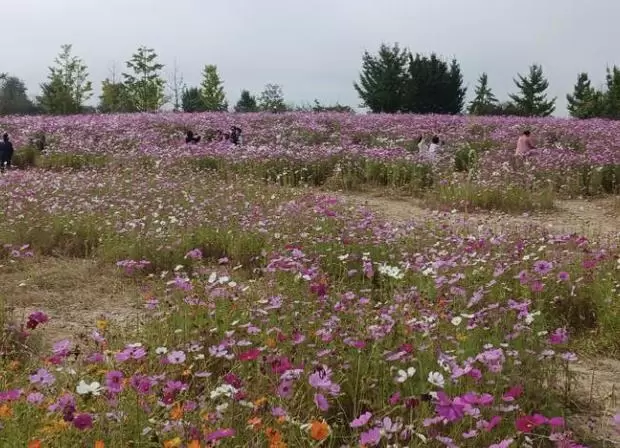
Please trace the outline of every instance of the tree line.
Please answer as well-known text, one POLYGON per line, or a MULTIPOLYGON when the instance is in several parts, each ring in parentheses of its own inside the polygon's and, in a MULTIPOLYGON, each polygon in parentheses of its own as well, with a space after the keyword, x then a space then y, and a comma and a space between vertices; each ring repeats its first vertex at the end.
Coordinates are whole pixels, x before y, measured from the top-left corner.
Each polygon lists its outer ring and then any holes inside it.
MULTIPOLYGON (((488 76, 485 72, 479 76, 472 101, 466 106, 464 101, 466 93, 458 60, 444 61, 434 53, 429 56, 414 55, 408 50, 400 48, 398 44, 391 46, 383 44, 375 55, 365 51, 362 60, 362 68, 358 82, 353 84, 364 105, 373 112, 393 113, 397 112, 425 114, 429 113, 448 114, 461 114, 463 110, 472 115, 509 115, 543 117, 550 116, 555 110, 556 98, 547 98, 549 83, 544 75, 542 66, 537 64, 531 65, 527 74, 518 74, 514 81, 517 91, 509 96, 508 101, 500 102, 490 88, 488 76)), ((587 73, 579 74, 573 93, 567 95, 568 109, 571 116, 577 118, 605 118, 620 119, 620 68, 615 66, 607 69, 606 85, 603 90, 592 87, 587 73)))
MULTIPOLYGON (((125 69, 118 77, 115 70, 102 83, 98 105, 94 107, 86 105, 93 95, 93 88, 85 61, 72 54, 72 45, 64 45, 49 70, 47 80, 41 84, 41 94, 33 100, 29 98, 24 82, 16 76, 0 73, 0 115, 41 113, 62 115, 96 111, 104 113, 139 112, 159 111, 166 104, 172 104, 174 110, 187 112, 228 111, 229 106, 216 65, 209 64, 204 67, 200 86, 186 86, 175 64, 171 79, 166 80, 163 75, 164 65, 158 61, 158 55, 152 48, 140 47, 125 64, 125 69)), ((501 103, 493 93, 486 73, 480 74, 471 102, 465 104, 466 91, 460 64, 456 59, 446 61, 434 53, 428 55, 414 54, 396 44, 389 46, 383 43, 376 54, 365 52, 362 57, 362 66, 358 81, 353 84, 365 107, 375 113, 459 114, 484 115, 549 116, 555 111, 556 98, 547 98, 548 83, 541 65, 533 64, 526 75, 518 74, 514 80, 516 91, 501 103)), ((580 73, 573 91, 567 98, 570 116, 581 119, 598 117, 620 119, 620 67, 607 68, 606 84, 601 90, 593 87, 587 73, 580 73)), ((325 106, 315 100, 313 105, 291 106, 285 102, 281 86, 268 83, 258 97, 243 89, 233 109, 238 112, 301 110, 318 112, 327 111, 352 112, 351 107, 339 105, 325 106)))

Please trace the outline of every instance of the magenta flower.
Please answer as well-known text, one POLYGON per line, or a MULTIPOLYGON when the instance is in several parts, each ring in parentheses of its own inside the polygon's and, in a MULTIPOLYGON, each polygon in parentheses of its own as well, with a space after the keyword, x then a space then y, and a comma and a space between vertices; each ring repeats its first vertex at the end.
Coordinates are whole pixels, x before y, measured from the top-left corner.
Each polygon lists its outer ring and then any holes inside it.
POLYGON ((368 412, 365 412, 355 419, 350 423, 351 428, 359 428, 364 426, 369 422, 372 417, 372 413, 368 412))
POLYGON ((512 402, 519 398, 523 393, 523 387, 519 385, 518 385, 511 388, 503 395, 502 399, 506 402, 512 402))
POLYGON ((28 316, 28 320, 25 326, 29 329, 36 329, 38 325, 44 324, 48 322, 49 318, 46 314, 40 311, 37 311, 32 313, 28 316))
POLYGON ((550 335, 549 339, 549 343, 555 345, 563 344, 567 342, 568 342, 568 333, 566 329, 564 328, 558 328, 550 335))
POLYGON ((123 382, 124 376, 122 372, 118 371, 110 371, 106 373, 105 380, 105 384, 108 391, 114 394, 117 394, 121 392, 123 388, 123 382))
POLYGON ((90 414, 85 413, 83 414, 79 414, 73 418, 73 423, 75 427, 79 430, 84 430, 92 428, 93 424, 93 420, 90 414))
POLYGON ((516 429, 520 432, 526 433, 530 433, 536 428, 546 423, 548 421, 544 416, 537 414, 530 416, 523 416, 518 418, 515 423, 516 429))
POLYGON ((186 359, 186 354, 182 351, 174 351, 170 353, 169 353, 167 357, 167 359, 170 364, 180 364, 184 363, 186 359))
POLYGON ((361 445, 370 446, 376 446, 381 440, 381 432, 380 428, 374 428, 370 430, 362 433, 360 437, 359 441, 361 445))
POLYGON ((21 396, 23 392, 21 389, 12 389, 14 390, 0 391, 0 403, 6 402, 17 401, 21 396))
POLYGON ((225 438, 232 437, 236 434, 235 433, 234 429, 219 429, 207 435, 206 440, 208 442, 212 442, 225 438))

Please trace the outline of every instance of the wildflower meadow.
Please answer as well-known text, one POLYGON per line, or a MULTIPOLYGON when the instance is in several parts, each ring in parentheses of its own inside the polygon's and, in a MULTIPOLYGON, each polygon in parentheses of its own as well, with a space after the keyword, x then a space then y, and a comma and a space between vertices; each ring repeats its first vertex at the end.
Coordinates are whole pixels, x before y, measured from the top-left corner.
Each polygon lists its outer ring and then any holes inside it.
POLYGON ((9 448, 84 447, 106 448, 305 447, 615 447, 620 443, 620 414, 614 391, 620 371, 612 370, 611 388, 602 395, 592 393, 600 366, 620 360, 620 207, 620 124, 613 121, 303 113, 279 114, 161 114, 0 118, 0 127, 11 134, 16 150, 13 169, 0 176, 0 272, 4 287, 0 297, 0 446, 9 448), (528 217, 553 217, 563 203, 605 206, 606 231, 581 228, 561 233, 528 217), (530 128, 538 146, 521 167, 511 161, 517 137, 530 128), (233 125, 243 128, 243 145, 237 146, 204 138, 233 125), (429 161, 416 144, 437 134, 445 142, 438 160, 429 161), (404 201, 399 217, 359 200, 404 201), (204 137, 196 146, 183 143, 187 129, 204 137), (44 265, 63 263, 53 276, 43 276, 44 265), (504 216, 501 227, 487 224, 492 212, 504 216), (408 200, 415 200, 422 212, 408 215, 408 200), (79 322, 80 331, 66 331, 63 322, 79 322), (90 285, 94 277, 104 278, 94 293, 90 285), (75 274, 84 261, 93 269, 75 274), (131 293, 117 295, 116 285, 131 293))

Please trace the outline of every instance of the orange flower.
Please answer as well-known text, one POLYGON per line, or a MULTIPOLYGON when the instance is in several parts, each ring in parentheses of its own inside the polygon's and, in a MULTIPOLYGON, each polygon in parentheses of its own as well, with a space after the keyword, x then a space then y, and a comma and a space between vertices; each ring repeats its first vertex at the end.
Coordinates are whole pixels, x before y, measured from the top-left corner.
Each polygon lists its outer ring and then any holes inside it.
POLYGON ((97 440, 94 445, 94 448, 105 448, 105 443, 101 440, 97 440))
POLYGON ((268 448, 287 448, 287 445, 282 441, 282 437, 280 432, 270 427, 265 430, 265 433, 269 441, 268 448))
POLYGON ((277 344, 275 339, 273 338, 268 338, 266 341, 266 345, 270 348, 275 348, 277 344))
POLYGON ((330 433, 330 429, 328 425, 323 421, 315 421, 311 422, 310 433, 311 438, 317 441, 323 441, 328 437, 330 433))
POLYGON ((261 426, 262 421, 260 417, 254 417, 248 420, 248 424, 253 428, 251 429, 255 429, 261 426))
POLYGON ((32 440, 34 441, 30 441, 27 446, 29 448, 41 448, 41 442, 38 440, 32 440))
POLYGON ((183 408, 182 404, 178 403, 173 406, 173 407, 170 412, 170 418, 173 420, 178 420, 182 419, 184 413, 183 412, 183 408))
POLYGON ((0 406, 0 419, 5 419, 10 418, 13 414, 12 410, 8 405, 4 404, 5 405, 0 406))
POLYGON ((197 440, 193 440, 188 444, 187 448, 201 448, 200 443, 201 442, 197 440))
POLYGON ((178 437, 176 437, 176 438, 165 441, 164 442, 163 444, 164 448, 178 448, 181 446, 182 442, 180 438, 178 437))

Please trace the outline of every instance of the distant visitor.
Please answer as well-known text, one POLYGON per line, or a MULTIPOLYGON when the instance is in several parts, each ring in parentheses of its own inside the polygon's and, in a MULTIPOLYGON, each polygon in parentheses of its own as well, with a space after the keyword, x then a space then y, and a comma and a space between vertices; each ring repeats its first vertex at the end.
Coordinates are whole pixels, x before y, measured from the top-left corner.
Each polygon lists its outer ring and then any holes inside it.
POLYGON ((242 142, 242 129, 236 126, 232 126, 231 129, 230 139, 232 143, 236 145, 240 145, 242 142))
POLYGON ((529 130, 525 130, 518 140, 516 149, 515 154, 515 165, 518 167, 522 165, 526 156, 530 155, 529 154, 535 147, 532 140, 531 133, 529 130))
POLYGON ((0 142, 0 159, 1 165, 0 169, 3 173, 6 168, 11 168, 12 159, 14 151, 13 145, 9 138, 9 134, 5 133, 2 138, 2 142, 0 142))
POLYGON ((193 132, 191 131, 187 131, 186 138, 186 144, 195 144, 200 142, 201 138, 200 136, 194 136, 193 132))

